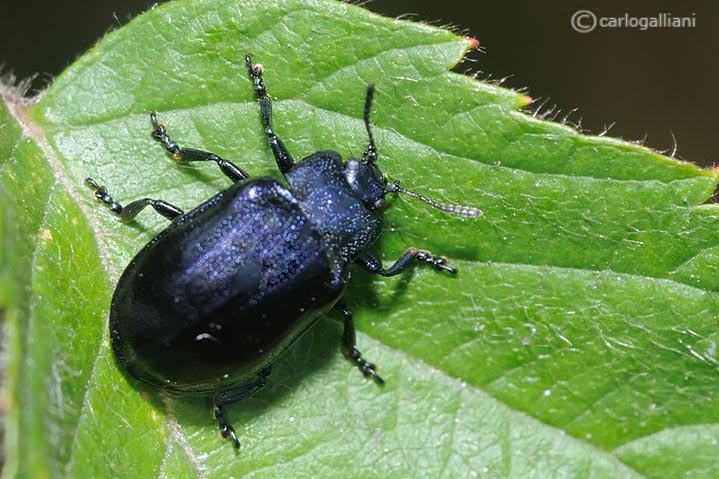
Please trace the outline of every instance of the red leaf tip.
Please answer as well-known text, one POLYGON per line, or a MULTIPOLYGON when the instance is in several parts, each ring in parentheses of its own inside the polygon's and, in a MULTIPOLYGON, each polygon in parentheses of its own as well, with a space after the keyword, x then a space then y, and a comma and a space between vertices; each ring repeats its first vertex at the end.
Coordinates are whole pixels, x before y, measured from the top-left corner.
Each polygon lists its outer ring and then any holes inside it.
POLYGON ((469 45, 470 50, 471 49, 474 49, 478 47, 480 45, 480 41, 478 39, 471 37, 465 37, 465 39, 469 45))

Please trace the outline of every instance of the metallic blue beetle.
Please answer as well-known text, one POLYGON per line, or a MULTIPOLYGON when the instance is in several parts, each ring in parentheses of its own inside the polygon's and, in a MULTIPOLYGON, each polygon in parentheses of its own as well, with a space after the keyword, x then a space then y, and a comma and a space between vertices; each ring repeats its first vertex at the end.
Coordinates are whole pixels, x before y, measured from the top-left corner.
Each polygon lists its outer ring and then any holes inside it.
POLYGON ((344 163, 336 151, 316 152, 296 164, 271 127, 271 102, 262 79, 262 66, 253 65, 249 54, 245 62, 259 102, 262 121, 272 152, 288 187, 269 177, 251 178, 244 170, 212 153, 178 146, 152 112, 153 136, 178 161, 214 161, 234 184, 188 213, 162 200, 144 198, 123 206, 113 200, 106 188, 90 178, 85 181, 95 189, 95 196, 124 221, 130 221, 147 205, 173 222, 138 253, 121 276, 112 300, 110 314, 112 345, 119 362, 134 376, 145 382, 176 393, 212 396, 221 434, 239 448, 239 440, 225 416, 222 405, 244 399, 263 387, 275 360, 326 312, 336 307, 344 316, 343 350, 365 375, 383 383, 373 364, 365 360, 355 346, 355 331, 351 313, 342 297, 351 264, 357 264, 369 271, 386 277, 400 273, 418 260, 441 271, 456 272, 443 258, 411 247, 387 270, 368 250, 380 235, 380 210, 385 204, 386 193, 405 193, 449 213, 477 218, 481 213, 473 208, 441 204, 400 187, 398 182, 389 183, 377 166, 377 149, 368 123, 374 87, 368 86, 363 116, 370 142, 361 159, 350 158, 344 163))

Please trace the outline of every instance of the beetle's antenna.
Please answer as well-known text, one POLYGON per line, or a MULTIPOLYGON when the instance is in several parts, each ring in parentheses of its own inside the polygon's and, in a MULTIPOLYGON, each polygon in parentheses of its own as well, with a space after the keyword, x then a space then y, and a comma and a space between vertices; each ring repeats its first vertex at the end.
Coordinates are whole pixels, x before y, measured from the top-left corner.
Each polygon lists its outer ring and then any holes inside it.
POLYGON ((394 192, 408 195, 422 201, 439 210, 452 214, 474 218, 482 216, 483 212, 476 208, 459 205, 450 205, 441 203, 411 191, 399 186, 399 181, 395 181, 387 185, 386 192, 394 192))
POLYGON ((368 83, 364 111, 364 121, 369 140, 369 143, 363 154, 362 160, 375 164, 378 158, 377 150, 372 132, 371 130, 369 118, 374 94, 374 83, 368 83))

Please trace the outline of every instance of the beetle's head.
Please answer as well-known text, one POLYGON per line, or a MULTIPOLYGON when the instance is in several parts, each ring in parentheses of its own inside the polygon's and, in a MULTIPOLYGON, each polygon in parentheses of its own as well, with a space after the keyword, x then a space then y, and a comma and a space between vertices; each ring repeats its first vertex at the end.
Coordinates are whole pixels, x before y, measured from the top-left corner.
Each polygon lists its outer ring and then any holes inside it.
POLYGON ((436 208, 449 213, 471 217, 479 217, 483 213, 478 209, 465 206, 443 204, 399 186, 399 180, 389 183, 386 175, 382 173, 377 164, 378 154, 370 126, 369 117, 374 91, 374 84, 368 84, 364 114, 364 121, 369 139, 369 143, 363 154, 362 159, 349 158, 346 163, 344 172, 346 180, 356 196, 361 198, 369 210, 380 210, 385 204, 385 195, 389 193, 402 193, 422 201, 436 208))

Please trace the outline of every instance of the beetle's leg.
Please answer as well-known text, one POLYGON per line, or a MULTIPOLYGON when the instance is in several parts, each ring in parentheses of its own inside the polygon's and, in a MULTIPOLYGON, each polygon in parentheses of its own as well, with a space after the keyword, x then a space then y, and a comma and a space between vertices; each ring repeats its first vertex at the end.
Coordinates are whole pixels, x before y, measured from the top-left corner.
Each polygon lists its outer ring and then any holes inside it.
POLYGON ((157 122, 157 115, 153 111, 150 116, 153 127, 151 134, 153 138, 163 144, 166 150, 170 153, 175 160, 183 162, 192 161, 214 161, 218 165, 225 176, 234 182, 251 177, 250 175, 230 161, 226 160, 211 152, 189 148, 182 148, 167 135, 165 126, 157 122))
POLYGON ((418 261, 425 263, 433 267, 439 271, 445 271, 451 273, 457 273, 456 269, 447 265, 447 259, 443 256, 438 257, 433 255, 428 251, 420 250, 414 247, 409 247, 405 253, 397 259, 393 265, 386 269, 382 267, 382 263, 369 253, 365 253, 356 259, 355 263, 372 273, 384 276, 393 276, 401 273, 418 261))
POLYGON ((274 133, 271 124, 271 115, 272 111, 271 98, 267 92, 262 77, 263 67, 259 64, 252 64, 251 55, 247 53, 245 60, 249 75, 253 82, 254 90, 260 104, 260 110, 265 133, 279 168, 282 174, 286 173, 294 166, 294 161, 291 155, 279 137, 274 133))
POLYGON ((383 384, 384 380, 377 374, 375 365, 363 359, 361 353, 355 347, 355 329, 352 314, 347 305, 344 299, 340 299, 335 306, 344 316, 344 327, 342 343, 344 353, 356 364, 365 376, 370 376, 379 384, 383 384))
POLYGON ((95 189, 94 195, 97 200, 107 205, 111 211, 120 217, 121 221, 128 222, 135 218, 145 207, 150 206, 158 213, 168 219, 172 220, 183 214, 183 211, 179 208, 162 200, 158 200, 149 198, 144 198, 130 203, 123 207, 110 196, 107 189, 104 185, 98 184, 93 178, 87 178, 86 183, 95 189))
POLYGON ((257 382, 245 385, 236 389, 219 393, 214 396, 214 403, 213 414, 218 423, 221 434, 223 438, 230 438, 235 448, 240 449, 240 443, 234 429, 225 416, 223 405, 239 401, 248 397, 264 387, 266 383, 266 379, 271 373, 271 365, 259 372, 257 382))

